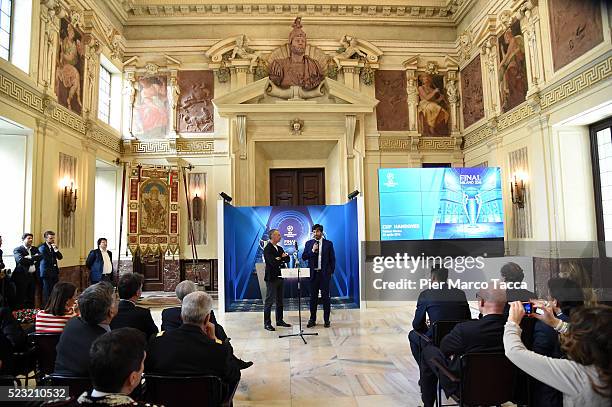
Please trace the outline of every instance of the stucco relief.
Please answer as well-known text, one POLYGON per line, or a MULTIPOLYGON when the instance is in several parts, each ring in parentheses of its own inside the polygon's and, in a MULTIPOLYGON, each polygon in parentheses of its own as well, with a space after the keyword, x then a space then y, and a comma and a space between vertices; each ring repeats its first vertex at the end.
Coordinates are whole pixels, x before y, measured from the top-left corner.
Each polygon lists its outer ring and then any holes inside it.
POLYGON ((376 108, 377 125, 378 131, 399 131, 408 130, 408 109, 405 72, 398 70, 377 70, 375 73, 375 96, 379 103, 376 108))
POLYGON ((212 101, 214 94, 214 79, 212 71, 179 71, 178 76, 178 82, 181 91, 178 106, 178 131, 182 133, 202 133, 214 131, 214 108, 212 101))
POLYGON ((483 85, 481 67, 481 60, 479 55, 461 70, 461 80, 462 102, 464 128, 466 128, 483 118, 485 114, 483 96, 483 85))

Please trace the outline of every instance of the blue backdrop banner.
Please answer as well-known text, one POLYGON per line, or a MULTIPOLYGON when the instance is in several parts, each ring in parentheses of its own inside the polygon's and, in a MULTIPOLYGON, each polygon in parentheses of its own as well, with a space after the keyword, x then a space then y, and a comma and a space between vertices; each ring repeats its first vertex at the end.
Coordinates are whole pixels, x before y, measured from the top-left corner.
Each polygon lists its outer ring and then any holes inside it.
MULTIPOLYGON (((263 244, 268 238, 268 230, 277 229, 281 232, 281 244, 284 250, 291 255, 295 252, 295 242, 298 244, 300 258, 306 241, 310 239, 312 226, 318 223, 323 225, 325 237, 333 242, 336 256, 336 269, 331 285, 331 297, 340 297, 343 301, 359 306, 359 271, 357 201, 353 200, 343 205, 305 206, 279 206, 235 207, 226 203, 224 210, 224 266, 226 311, 234 309, 233 305, 241 301, 261 298, 256 273, 256 264, 263 262, 263 244)), ((292 290, 286 290, 287 295, 296 295, 292 290)), ((294 267, 293 258, 289 267, 294 267)), ((304 262, 301 267, 307 267, 304 262)), ((302 292, 304 297, 308 292, 302 292)))

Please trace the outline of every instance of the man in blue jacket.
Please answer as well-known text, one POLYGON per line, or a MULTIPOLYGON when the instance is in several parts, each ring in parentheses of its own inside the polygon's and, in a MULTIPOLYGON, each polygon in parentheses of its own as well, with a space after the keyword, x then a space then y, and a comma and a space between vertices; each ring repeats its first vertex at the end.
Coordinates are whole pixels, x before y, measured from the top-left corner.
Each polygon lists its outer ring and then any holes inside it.
POLYGON ((335 270, 335 253, 332 241, 323 238, 323 225, 316 224, 311 228, 315 237, 306 243, 302 257, 303 260, 307 261, 310 269, 310 285, 311 289, 310 310, 310 318, 307 325, 308 328, 315 326, 319 292, 320 290, 324 313, 324 325, 327 329, 330 325, 330 284, 332 276, 335 270))
POLYGON ((113 283, 113 275, 112 252, 107 249, 107 238, 99 238, 97 242, 98 248, 91 250, 86 260, 86 266, 90 271, 90 279, 92 285, 101 281, 107 281, 113 283))
POLYGON ((52 290, 54 286, 59 280, 59 273, 58 260, 62 260, 63 256, 55 243, 55 233, 52 231, 45 231, 44 236, 45 242, 39 246, 38 250, 42 256, 39 267, 39 271, 42 282, 42 306, 45 306, 52 290))

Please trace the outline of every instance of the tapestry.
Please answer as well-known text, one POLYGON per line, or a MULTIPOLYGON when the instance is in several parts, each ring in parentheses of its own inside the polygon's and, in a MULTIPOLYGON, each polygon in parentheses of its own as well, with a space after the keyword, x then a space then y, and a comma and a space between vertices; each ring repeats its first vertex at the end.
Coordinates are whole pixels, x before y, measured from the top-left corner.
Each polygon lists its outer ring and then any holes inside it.
POLYGON ((138 91, 134 106, 133 118, 134 128, 133 132, 136 137, 142 139, 146 139, 165 138, 169 130, 170 107, 168 99, 167 84, 167 78, 164 76, 153 76, 149 77, 143 77, 138 79, 138 91))
POLYGON ((601 4, 601 0, 548 0, 551 31, 551 40, 554 70, 556 71, 578 58, 602 42, 604 38, 603 34, 601 4))
POLYGON ((163 166, 138 166, 130 168, 128 211, 128 246, 133 256, 138 252, 141 256, 154 255, 177 254, 179 249, 179 209, 178 205, 179 185, 178 170, 163 166))
POLYGON ((395 70, 375 70, 375 96, 379 103, 376 107, 377 127, 378 131, 401 131, 408 130, 408 110, 406 80, 405 71, 395 70))
POLYGON ((178 76, 178 81, 180 89, 180 95, 178 107, 178 131, 181 133, 212 133, 214 130, 214 107, 212 103, 214 96, 214 77, 212 71, 179 71, 178 76))
POLYGON ((80 115, 82 113, 83 85, 84 70, 85 64, 84 52, 83 33, 69 22, 68 18, 64 18, 60 20, 60 27, 57 56, 56 64, 55 87, 58 103, 80 115))
POLYGON ((480 56, 476 56, 461 72, 462 109, 463 111, 463 127, 467 128, 484 117, 483 85, 482 81, 481 62, 480 56))
POLYGON ((524 102, 528 88, 524 42, 520 26, 520 21, 516 18, 508 29, 498 38, 499 52, 499 61, 498 68, 500 99, 502 111, 504 113, 524 102))
POLYGON ((445 136, 450 134, 450 120, 449 108, 444 85, 444 79, 442 75, 430 74, 423 73, 418 76, 418 93, 419 97, 418 110, 418 128, 422 136, 445 136))

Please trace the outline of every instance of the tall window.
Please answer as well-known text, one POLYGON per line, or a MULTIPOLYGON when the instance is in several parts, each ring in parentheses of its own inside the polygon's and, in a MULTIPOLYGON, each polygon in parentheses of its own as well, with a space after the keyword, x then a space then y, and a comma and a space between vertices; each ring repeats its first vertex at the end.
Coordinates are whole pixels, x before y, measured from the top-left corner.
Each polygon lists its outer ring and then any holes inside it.
POLYGON ((121 82, 121 74, 118 68, 114 65, 102 54, 100 58, 99 88, 98 91, 98 116, 99 120, 104 122, 119 131, 121 130, 122 95, 121 82))
POLYGON ((99 90, 98 118, 108 124, 110 124, 110 116, 111 94, 111 72, 101 65, 100 67, 99 90))
POLYGON ((597 223, 598 241, 612 241, 612 117, 603 121, 593 124, 590 129, 593 171, 593 175, 595 196, 595 204, 597 223))
POLYGON ((0 0, 0 57, 4 59, 9 60, 11 55, 11 39, 13 20, 13 0, 0 0))

